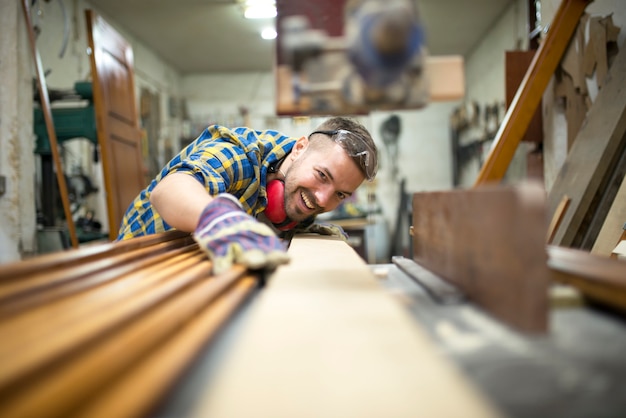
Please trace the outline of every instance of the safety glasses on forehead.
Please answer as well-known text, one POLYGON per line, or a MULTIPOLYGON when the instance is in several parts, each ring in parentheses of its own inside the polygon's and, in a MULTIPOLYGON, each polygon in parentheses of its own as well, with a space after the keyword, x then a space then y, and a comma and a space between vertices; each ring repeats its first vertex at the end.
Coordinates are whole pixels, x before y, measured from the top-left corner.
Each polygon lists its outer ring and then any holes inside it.
POLYGON ((335 142, 340 144, 345 149, 349 156, 358 161, 359 166, 363 169, 368 180, 372 180, 376 174, 376 169, 375 165, 372 161, 372 154, 374 151, 360 135, 347 130, 340 129, 338 130, 326 130, 314 131, 309 135, 309 139, 316 134, 322 134, 330 137, 335 142))

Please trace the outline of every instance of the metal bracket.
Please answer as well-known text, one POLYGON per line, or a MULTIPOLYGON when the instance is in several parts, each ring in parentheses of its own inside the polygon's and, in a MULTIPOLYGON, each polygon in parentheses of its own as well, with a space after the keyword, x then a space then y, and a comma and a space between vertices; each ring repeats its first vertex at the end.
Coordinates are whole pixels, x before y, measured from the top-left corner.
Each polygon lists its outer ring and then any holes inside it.
POLYGON ((457 288, 453 285, 446 282, 428 270, 422 267, 410 259, 400 256, 393 256, 392 261, 396 266, 423 287, 432 298, 437 302, 444 305, 450 305, 463 303, 467 297, 457 288))

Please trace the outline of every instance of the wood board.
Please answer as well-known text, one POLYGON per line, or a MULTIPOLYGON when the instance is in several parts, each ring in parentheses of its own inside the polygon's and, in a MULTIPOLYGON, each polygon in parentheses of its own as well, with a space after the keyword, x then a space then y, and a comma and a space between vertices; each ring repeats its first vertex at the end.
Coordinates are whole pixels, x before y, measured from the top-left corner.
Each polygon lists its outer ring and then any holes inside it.
POLYGON ((578 248, 584 238, 590 218, 594 216, 595 208, 599 202, 606 186, 606 182, 615 168, 626 145, 626 95, 624 91, 626 84, 626 51, 623 47, 616 57, 603 86, 590 109, 570 150, 548 194, 548 215, 553 214, 563 196, 566 195, 572 200, 554 236, 553 245, 578 248))
POLYGON ((141 140, 135 95, 133 56, 132 46, 100 16, 91 10, 85 10, 90 57, 98 142, 102 160, 108 216, 109 238, 115 240, 124 214, 131 202, 147 184, 144 175, 141 140))
POLYGON ((292 241, 289 252, 292 257, 290 265, 280 267, 271 277, 259 300, 251 309, 233 349, 229 352, 211 386, 203 395, 194 415, 198 417, 300 417, 356 417, 363 418, 432 416, 492 417, 498 414, 441 355, 419 326, 402 307, 376 280, 369 268, 347 244, 329 237, 299 236, 292 241))
POLYGON ((211 263, 189 234, 173 231, 123 241, 87 246, 57 254, 49 254, 10 264, 0 271, 0 386, 0 415, 10 417, 107 417, 126 418, 147 416, 177 382, 196 357, 229 318, 257 287, 257 273, 249 272, 242 266, 236 266, 220 275, 211 276, 211 263))
POLYGON ((623 233, 623 227, 626 222, 626 183, 622 179, 622 183, 617 193, 598 236, 590 253, 599 255, 610 256, 615 246, 619 243, 623 233))
POLYGON ((528 332, 545 332, 547 328, 548 293, 549 277, 546 264, 545 239, 546 234, 545 193, 542 186, 536 182, 515 186, 484 186, 469 190, 460 190, 414 193, 413 198, 413 258, 417 263, 460 288, 473 302, 505 323, 517 329, 528 332))

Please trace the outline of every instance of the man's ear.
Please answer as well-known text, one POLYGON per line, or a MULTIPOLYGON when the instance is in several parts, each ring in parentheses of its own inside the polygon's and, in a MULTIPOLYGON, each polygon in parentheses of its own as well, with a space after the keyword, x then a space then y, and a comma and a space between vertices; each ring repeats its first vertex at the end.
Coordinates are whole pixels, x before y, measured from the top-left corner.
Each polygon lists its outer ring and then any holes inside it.
POLYGON ((291 152, 291 155, 293 159, 297 158, 298 156, 302 154, 307 147, 308 147, 309 143, 308 137, 304 136, 298 139, 291 152))

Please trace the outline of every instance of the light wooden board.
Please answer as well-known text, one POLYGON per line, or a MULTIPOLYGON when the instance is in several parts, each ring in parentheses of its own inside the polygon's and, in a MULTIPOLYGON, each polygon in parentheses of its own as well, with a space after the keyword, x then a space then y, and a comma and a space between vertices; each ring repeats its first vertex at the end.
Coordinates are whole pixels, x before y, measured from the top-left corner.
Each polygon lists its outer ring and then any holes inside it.
POLYGON ((610 256, 614 248, 620 240, 623 230, 623 226, 626 222, 626 184, 623 180, 598 236, 590 253, 599 255, 610 256))
POLYGON ((424 332, 376 280, 369 268, 344 242, 327 237, 296 237, 290 246, 291 264, 278 269, 251 310, 249 317, 214 381, 203 396, 195 411, 195 416, 217 418, 258 417, 357 417, 362 418, 399 417, 494 417, 496 412, 434 346, 424 332))
POLYGON ((573 144, 571 149, 548 194, 548 215, 553 214, 564 195, 570 196, 571 202, 554 236, 553 244, 567 247, 572 246, 576 247, 575 243, 580 241, 585 231, 585 223, 593 209, 592 205, 598 193, 602 193, 601 186, 606 176, 610 175, 612 160, 620 154, 626 140, 626 95, 623 90, 626 83, 626 51, 623 46, 615 59, 603 86, 589 111, 573 144))

